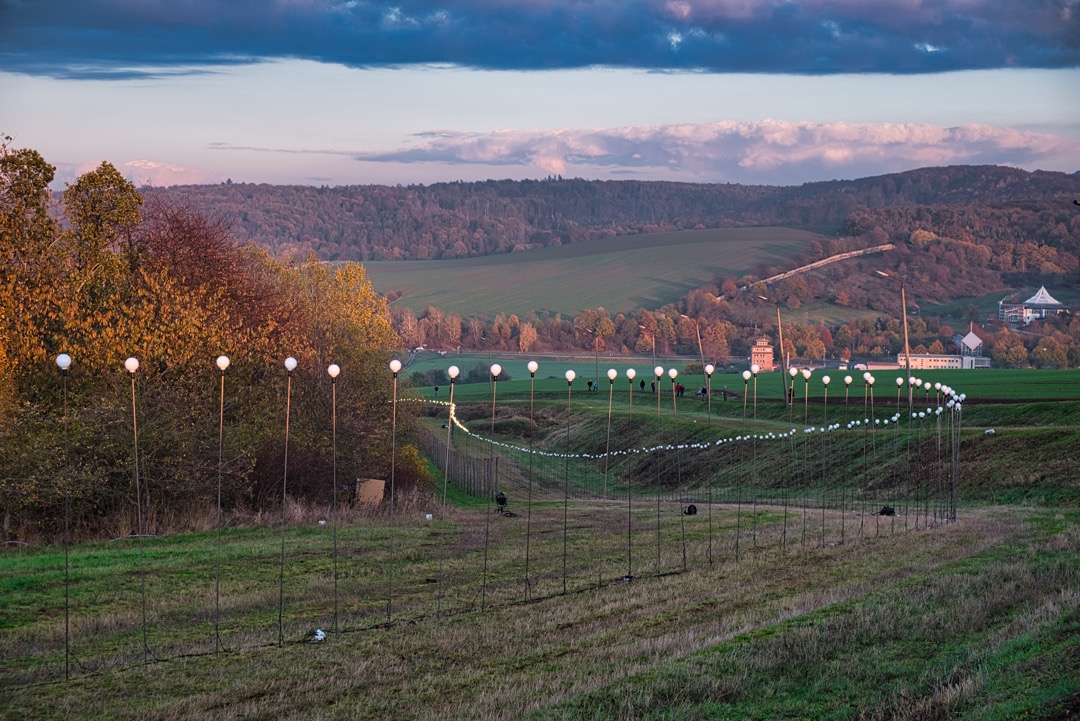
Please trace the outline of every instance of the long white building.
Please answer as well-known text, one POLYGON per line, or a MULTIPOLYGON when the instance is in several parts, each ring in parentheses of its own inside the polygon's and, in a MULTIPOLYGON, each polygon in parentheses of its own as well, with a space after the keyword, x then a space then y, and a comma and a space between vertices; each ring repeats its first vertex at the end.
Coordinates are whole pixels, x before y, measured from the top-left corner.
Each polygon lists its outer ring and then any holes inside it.
POLYGON ((999 302, 999 320, 1013 324, 1028 324, 1035 320, 1068 312, 1071 308, 1052 297, 1047 291, 1045 287, 1040 287, 1037 293, 1022 303, 1007 303, 1004 299, 999 302))

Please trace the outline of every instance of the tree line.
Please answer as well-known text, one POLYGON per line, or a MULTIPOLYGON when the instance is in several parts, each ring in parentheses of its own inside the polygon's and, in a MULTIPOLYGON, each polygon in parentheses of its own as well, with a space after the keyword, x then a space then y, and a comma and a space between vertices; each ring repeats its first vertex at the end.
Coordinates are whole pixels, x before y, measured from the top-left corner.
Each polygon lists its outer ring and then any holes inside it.
MULTIPOLYGON (((928 207, 957 208, 956 226, 973 228, 979 235, 1000 234, 1024 241, 1031 233, 1050 236, 1060 231, 1075 236, 1076 224, 1062 214, 1062 202, 1080 195, 1080 176, 993 166, 956 166, 922 169, 858 180, 821 182, 789 187, 644 181, 594 181, 553 177, 542 180, 497 180, 400 186, 284 186, 238 183, 147 189, 147 193, 169 196, 212 217, 228 219, 237 238, 258 244, 280 257, 311 252, 324 260, 421 260, 478 256, 587 241, 593 239, 684 229, 757 225, 818 227, 831 234, 860 235, 877 221, 886 236, 900 231, 873 214, 875 209, 900 208, 906 214, 928 207)), ((935 232, 957 238, 947 223, 935 232)))
POLYGON ((956 166, 921 169, 871 178, 783 187, 563 179, 387 186, 310 187, 231 184, 154 189, 151 193, 177 198, 232 226, 235 233, 282 257, 312 252, 327 260, 397 260, 465 257, 667 230, 744 225, 792 225, 815 228, 832 238, 812 243, 791 263, 797 266, 850 250, 892 242, 897 248, 884 255, 850 260, 762 287, 761 279, 792 267, 758 267, 742 277, 717 278, 669 306, 616 313, 587 308, 575 316, 497 313, 465 318, 431 306, 420 312, 394 307, 394 326, 407 347, 495 349, 508 351, 581 350, 621 353, 696 354, 700 349, 705 356, 745 358, 757 336, 775 333, 775 307, 779 305, 793 322, 789 352, 811 360, 842 355, 874 360, 899 352, 903 341, 887 319, 898 316, 897 303, 871 272, 882 268, 905 278, 917 328, 912 347, 950 351, 952 332, 976 323, 989 353, 1001 333, 1011 352, 993 361, 1004 364, 1075 365, 1069 354, 1080 342, 1070 319, 1049 321, 1017 332, 991 323, 985 313, 957 300, 1032 286, 1072 287, 1080 280, 1080 217, 1070 200, 1080 195, 1080 176, 993 166, 956 166), (801 309, 826 303, 862 315, 880 316, 873 333, 862 320, 827 326, 801 315, 801 309), (949 314, 922 313, 918 307, 953 304, 949 314), (829 340, 838 333, 843 340, 838 349, 829 340))
MULTIPOLYGON (((77 526, 87 531, 132 529, 137 509, 143 512, 151 531, 205 510, 216 500, 220 374, 214 360, 220 354, 232 359, 225 374, 223 500, 227 508, 261 510, 281 503, 286 356, 295 357, 300 365, 293 375, 289 486, 292 496, 322 502, 332 494, 328 363, 340 365, 338 434, 349 441, 338 447, 338 478, 387 477, 390 463, 390 351, 399 344, 385 307, 358 264, 333 268, 312 257, 279 260, 252 244, 236 242, 227 226, 167 197, 141 193, 108 162, 70 182, 59 199, 48 190, 56 170, 35 150, 13 148, 6 137, 0 147, 0 505, 5 538, 52 527, 66 500, 71 500, 77 526), (131 355, 141 362, 136 376, 142 508, 135 509, 132 397, 124 360, 131 355), (62 352, 74 359, 66 375, 67 401, 65 414, 62 379, 54 360, 62 352)), ((417 454, 407 446, 396 467, 399 483, 419 480, 424 472, 417 454)))

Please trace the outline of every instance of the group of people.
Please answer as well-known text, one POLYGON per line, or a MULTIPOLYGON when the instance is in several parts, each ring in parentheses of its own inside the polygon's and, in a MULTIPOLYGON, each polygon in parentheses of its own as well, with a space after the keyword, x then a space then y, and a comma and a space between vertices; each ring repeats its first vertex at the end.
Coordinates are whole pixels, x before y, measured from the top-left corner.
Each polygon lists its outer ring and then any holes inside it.
MULTIPOLYGON (((696 390, 695 395, 699 398, 704 400, 708 398, 709 393, 707 387, 702 387, 696 390)), ((589 391, 599 391, 600 387, 599 381, 587 380, 587 386, 589 391)), ((685 392, 685 386, 678 382, 675 386, 675 393, 677 397, 683 397, 685 392)), ((730 394, 725 384, 721 392, 724 401, 728 400, 730 394)), ((650 384, 652 393, 656 394, 656 384, 655 381, 650 384)), ((643 393, 645 389, 645 381, 643 378, 640 382, 640 388, 643 393)), ((439 385, 434 386, 434 394, 437 398, 439 391, 439 385)))
MULTIPOLYGON (((679 398, 683 397, 686 393, 686 385, 679 383, 675 383, 675 396, 679 398)), ((708 400, 708 389, 703 385, 693 394, 704 400, 708 400)), ((726 384, 720 391, 720 396, 727 400, 732 395, 726 384)), ((598 391, 600 386, 599 382, 589 381, 589 391, 598 391)), ((649 385, 649 389, 653 395, 657 395, 657 381, 652 381, 649 385)), ((643 394, 645 391, 645 379, 639 380, 639 386, 643 394)))

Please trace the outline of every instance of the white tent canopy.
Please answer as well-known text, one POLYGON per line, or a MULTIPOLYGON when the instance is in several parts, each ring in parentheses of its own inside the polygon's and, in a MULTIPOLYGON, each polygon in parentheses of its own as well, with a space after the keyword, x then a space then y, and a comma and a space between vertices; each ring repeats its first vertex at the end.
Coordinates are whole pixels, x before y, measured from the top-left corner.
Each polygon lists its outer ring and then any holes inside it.
POLYGON ((1060 302, 1052 297, 1043 286, 1039 289, 1037 293, 1026 301, 1025 300, 1025 305, 1062 305, 1060 302))

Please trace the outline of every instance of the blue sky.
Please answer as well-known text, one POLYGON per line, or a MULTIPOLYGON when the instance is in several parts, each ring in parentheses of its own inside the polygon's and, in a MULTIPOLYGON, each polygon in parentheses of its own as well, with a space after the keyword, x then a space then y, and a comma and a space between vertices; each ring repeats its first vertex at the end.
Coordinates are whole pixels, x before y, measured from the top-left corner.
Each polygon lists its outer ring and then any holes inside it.
POLYGON ((0 131, 15 136, 15 147, 34 147, 58 168, 58 186, 107 159, 140 184, 236 181, 334 185, 563 176, 781 184, 872 175, 931 165, 991 163, 1072 172, 1080 170, 1080 0, 410 0, 402 3, 347 0, 0 0, 0 131))

